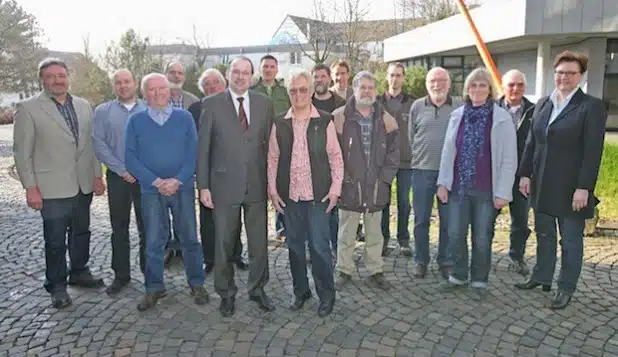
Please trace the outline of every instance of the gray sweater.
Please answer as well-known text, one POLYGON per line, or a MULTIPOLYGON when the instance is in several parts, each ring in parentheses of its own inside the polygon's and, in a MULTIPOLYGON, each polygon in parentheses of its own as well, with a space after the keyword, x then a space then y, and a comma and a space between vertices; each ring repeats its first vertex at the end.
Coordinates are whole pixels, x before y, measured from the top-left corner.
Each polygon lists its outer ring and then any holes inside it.
POLYGON ((410 109, 410 116, 408 124, 408 139, 412 154, 410 167, 414 169, 429 170, 438 171, 440 166, 440 159, 445 136, 451 112, 456 108, 460 106, 462 102, 450 96, 445 103, 437 108, 431 101, 428 96, 415 100, 410 109))
MULTIPOLYGON (((515 178, 517 167, 517 152, 516 131, 515 126, 509 113, 494 103, 493 114, 493 121, 491 129, 491 155, 492 177, 492 192, 494 198, 500 198, 510 202, 512 199, 512 190, 515 178)), ((457 152, 456 145, 456 139, 464 111, 464 105, 453 111, 448 126, 442 151, 439 174, 437 184, 443 186, 451 192, 453 181, 455 160, 457 152)))

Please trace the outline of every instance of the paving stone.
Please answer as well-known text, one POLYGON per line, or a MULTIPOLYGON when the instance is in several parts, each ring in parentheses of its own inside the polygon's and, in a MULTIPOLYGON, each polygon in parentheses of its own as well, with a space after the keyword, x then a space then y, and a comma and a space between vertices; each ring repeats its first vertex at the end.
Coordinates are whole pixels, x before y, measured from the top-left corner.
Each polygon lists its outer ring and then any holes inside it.
MULTIPOLYGON (((182 263, 179 259, 164 272, 168 296, 150 311, 139 313, 134 307, 143 292, 142 278, 137 262, 138 239, 133 216, 130 229, 132 280, 127 288, 112 299, 99 290, 68 288, 74 305, 61 311, 49 307, 49 295, 41 288, 44 277, 44 246, 40 214, 26 207, 22 186, 15 179, 12 156, 12 126, 0 126, 0 273, 3 277, 0 289, 0 356, 149 356, 271 356, 275 357, 300 356, 406 356, 518 357, 537 356, 618 356, 618 312, 617 306, 618 284, 614 278, 618 264, 618 246, 609 238, 586 238, 582 274, 573 301, 565 311, 553 312, 542 306, 548 296, 538 291, 517 291, 511 285, 521 278, 508 271, 508 214, 497 217, 488 296, 482 303, 472 301, 467 290, 452 294, 444 294, 439 291, 439 272, 432 266, 426 279, 413 279, 414 261, 399 255, 396 247, 385 260, 385 273, 395 287, 387 293, 368 287, 364 281, 368 274, 363 264, 362 242, 356 248, 358 268, 349 287, 339 293, 335 312, 326 319, 316 317, 317 300, 311 300, 308 308, 294 313, 287 309, 291 293, 288 253, 284 245, 269 246, 270 281, 266 289, 278 308, 273 314, 259 311, 241 288, 237 297, 237 311, 233 318, 221 318, 218 312, 219 298, 213 292, 211 304, 201 307, 195 306, 188 293, 182 263)), ((113 278, 111 267, 110 224, 106 195, 93 198, 91 209, 91 270, 109 283, 113 278)), ((438 226, 433 221, 430 233, 431 255, 436 254, 438 226)), ((240 288, 247 282, 248 272, 236 272, 236 283, 240 288)), ((534 255, 536 241, 532 235, 526 251, 534 255)), ((212 275, 206 281, 207 290, 214 292, 212 275)), ((274 220, 273 212, 269 211, 270 233, 274 220)), ((534 256, 525 256, 529 266, 534 264, 534 256)), ((396 223, 391 221, 391 231, 396 232, 396 223)), ((396 218, 396 206, 390 213, 396 218)))

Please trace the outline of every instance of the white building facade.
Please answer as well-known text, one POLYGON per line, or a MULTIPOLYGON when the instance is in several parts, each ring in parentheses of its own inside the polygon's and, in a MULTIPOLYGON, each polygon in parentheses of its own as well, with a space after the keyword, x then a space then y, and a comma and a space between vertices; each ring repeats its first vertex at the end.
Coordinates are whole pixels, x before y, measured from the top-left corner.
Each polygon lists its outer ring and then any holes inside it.
MULTIPOLYGON (((525 73, 528 81, 527 96, 534 100, 553 91, 553 60, 557 54, 567 49, 584 53, 589 57, 589 69, 582 81, 582 89, 587 93, 604 99, 609 110, 608 128, 618 128, 618 0, 503 0, 490 2, 469 12, 489 50, 500 73, 515 68, 525 73)), ((483 65, 475 46, 476 42, 470 27, 461 14, 386 39, 384 43, 384 58, 386 62, 400 61, 412 65, 421 65, 427 67, 442 66, 448 69, 453 79, 453 90, 460 93, 466 75, 473 69, 483 65)))

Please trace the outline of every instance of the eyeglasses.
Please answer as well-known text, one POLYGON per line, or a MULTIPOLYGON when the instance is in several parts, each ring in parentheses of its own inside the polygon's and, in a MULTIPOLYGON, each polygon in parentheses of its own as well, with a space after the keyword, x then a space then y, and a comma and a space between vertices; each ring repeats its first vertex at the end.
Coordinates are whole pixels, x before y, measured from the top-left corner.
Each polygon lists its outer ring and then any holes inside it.
POLYGON ((240 75, 247 77, 245 76, 250 76, 253 74, 249 71, 244 71, 236 70, 232 70, 232 72, 231 73, 236 76, 242 76, 240 75))
POLYGON ((304 87, 301 87, 297 88, 289 88, 289 91, 290 95, 295 95, 299 93, 301 94, 305 94, 308 93, 309 89, 310 88, 304 87))
POLYGON ((571 71, 555 71, 555 75, 559 77, 562 76, 572 77, 580 73, 581 72, 571 71))
POLYGON ((518 83, 507 83, 507 86, 510 88, 515 88, 513 87, 522 88, 524 87, 524 83, 520 82, 516 82, 518 83))

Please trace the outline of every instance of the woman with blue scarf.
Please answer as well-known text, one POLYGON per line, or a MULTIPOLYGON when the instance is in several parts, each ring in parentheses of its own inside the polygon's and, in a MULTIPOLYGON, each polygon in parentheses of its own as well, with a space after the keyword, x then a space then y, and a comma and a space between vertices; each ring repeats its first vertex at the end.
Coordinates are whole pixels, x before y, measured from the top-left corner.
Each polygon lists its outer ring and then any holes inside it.
POLYGON ((471 288, 480 293, 486 291, 491 264, 491 250, 496 212, 508 204, 512 199, 512 191, 517 165, 516 129, 510 114, 493 102, 498 95, 496 88, 493 84, 489 71, 480 68, 471 72, 464 82, 464 105, 453 111, 448 127, 442 152, 438 181, 438 197, 443 203, 447 203, 449 243, 449 253, 453 261, 453 267, 446 285, 447 289, 465 286, 469 280, 471 288), (469 226, 471 227, 472 255, 470 267, 468 265, 468 244, 467 239, 469 226))

